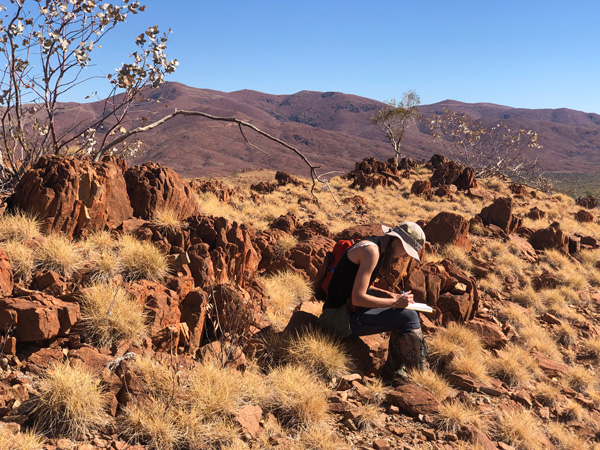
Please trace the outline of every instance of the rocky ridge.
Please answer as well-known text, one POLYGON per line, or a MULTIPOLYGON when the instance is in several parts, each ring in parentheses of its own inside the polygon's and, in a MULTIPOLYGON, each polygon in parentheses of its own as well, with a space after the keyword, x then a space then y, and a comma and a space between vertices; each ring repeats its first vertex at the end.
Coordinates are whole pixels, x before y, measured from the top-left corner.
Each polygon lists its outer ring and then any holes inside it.
MULTIPOLYGON (((213 192, 224 202, 241 195, 259 204, 268 192, 236 191, 213 181, 186 182, 173 171, 153 163, 131 167, 116 158, 93 163, 70 158, 44 158, 24 177, 6 206, 36 214, 46 234, 59 233, 77 241, 99 230, 108 230, 116 236, 127 233, 160 249, 168 257, 172 272, 162 280, 127 280, 116 274, 111 281, 122 285, 145 310, 150 333, 142 342, 118 341, 110 348, 94 345, 81 329, 82 317, 78 293, 91 277, 84 268, 69 276, 49 270, 36 272, 30 280, 16 277, 7 253, 0 249, 0 327, 7 331, 1 339, 0 415, 5 424, 15 430, 28 428, 35 419, 25 407, 38 393, 40 378, 56 361, 77 360, 100 378, 107 394, 107 413, 118 420, 125 408, 148 395, 149 387, 136 375, 131 358, 146 356, 157 359, 174 358, 182 371, 202 364, 209 354, 220 354, 223 363, 245 371, 251 351, 262 336, 273 336, 265 312, 271 303, 259 276, 288 270, 302 275, 314 286, 315 298, 298 306, 283 333, 302 333, 316 325, 315 307, 324 296, 319 287, 336 239, 379 234, 381 224, 369 222, 335 233, 324 223, 314 219, 302 221, 292 213, 283 214, 260 232, 250 224, 204 215, 194 196, 194 189, 213 192), (215 323, 248 338, 244 344, 223 355, 225 341, 215 323), (163 227, 152 221, 157 211, 177 211, 177 226, 163 227), (277 244, 292 235, 298 243, 283 252, 277 244)), ((349 203, 354 210, 369 213, 368 197, 375 189, 394 190, 411 197, 444 201, 470 198, 484 205, 477 214, 467 218, 455 211, 441 211, 421 223, 428 238, 422 265, 408 259, 398 261, 392 277, 378 280, 379 286, 394 290, 412 290, 416 299, 434 307, 434 314, 422 316, 423 328, 430 343, 457 324, 463 324, 480 340, 486 354, 500 355, 516 343, 523 342, 524 327, 503 309, 525 282, 521 274, 505 273, 497 286, 489 286, 490 275, 497 271, 493 258, 483 259, 477 250, 495 245, 510 247, 517 260, 537 264, 548 250, 568 261, 600 247, 597 236, 565 232, 558 221, 536 229, 528 228, 516 207, 544 194, 516 186, 509 195, 480 187, 469 170, 436 156, 428 163, 429 180, 415 179, 416 164, 406 159, 399 164, 366 159, 346 176, 348 189, 358 191, 349 203), (447 247, 462 249, 469 262, 449 256, 428 260, 428 256, 447 247), (405 190, 403 183, 410 180, 411 188, 405 190)), ((344 345, 354 362, 354 371, 329 381, 328 404, 340 441, 349 448, 459 448, 462 442, 488 449, 561 447, 558 437, 542 433, 535 438, 540 447, 530 447, 497 431, 466 421, 451 427, 440 425, 445 399, 415 381, 389 387, 380 401, 379 415, 366 423, 363 412, 377 394, 372 385, 385 358, 386 337, 347 338, 344 345)), ((600 403, 596 391, 558 382, 570 376, 569 364, 597 366, 597 362, 583 346, 584 340, 599 337, 600 295, 592 285, 575 291, 577 315, 569 315, 558 309, 545 311, 534 318, 540 329, 558 335, 568 324, 574 331, 570 343, 555 353, 532 347, 537 382, 556 386, 561 399, 549 403, 532 384, 515 382, 500 370, 481 377, 454 367, 455 359, 436 350, 430 362, 454 390, 455 399, 486 415, 499 411, 508 415, 529 411, 542 423, 558 422, 575 431, 581 442, 596 446, 600 429, 600 403)), ((147 448, 150 442, 135 442, 109 426, 83 442, 54 435, 44 446, 48 449, 147 448)), ((275 419, 270 411, 238 410, 236 428, 247 448, 260 448, 267 422, 275 419)), ((532 278, 532 295, 565 282, 546 267, 532 278)), ((289 446, 294 438, 282 434, 269 440, 272 447, 289 446)), ((294 180, 279 173, 273 191, 294 180)), ((584 209, 594 224, 598 219, 596 209, 584 209)), ((590 223, 588 216, 578 213, 574 220, 590 223)))

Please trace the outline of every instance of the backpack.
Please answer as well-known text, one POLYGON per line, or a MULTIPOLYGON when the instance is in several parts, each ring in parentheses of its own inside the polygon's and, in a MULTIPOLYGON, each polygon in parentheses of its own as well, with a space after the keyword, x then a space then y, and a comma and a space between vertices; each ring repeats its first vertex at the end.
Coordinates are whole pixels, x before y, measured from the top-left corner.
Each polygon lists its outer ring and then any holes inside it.
POLYGON ((358 239, 353 239, 351 240, 344 239, 337 241, 333 248, 332 253, 332 261, 329 266, 327 270, 326 274, 321 284, 321 287, 326 294, 328 294, 328 289, 336 267, 344 253, 354 244, 360 240, 358 239))

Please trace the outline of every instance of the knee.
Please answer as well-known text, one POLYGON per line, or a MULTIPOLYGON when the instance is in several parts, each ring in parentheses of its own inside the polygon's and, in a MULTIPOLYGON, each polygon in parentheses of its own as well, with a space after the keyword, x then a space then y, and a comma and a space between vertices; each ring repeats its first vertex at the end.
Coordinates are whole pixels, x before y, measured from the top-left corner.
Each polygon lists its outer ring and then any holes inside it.
POLYGON ((420 318, 418 312, 417 312, 413 310, 404 310, 407 314, 406 321, 406 325, 410 330, 419 329, 421 325, 420 324, 420 318))

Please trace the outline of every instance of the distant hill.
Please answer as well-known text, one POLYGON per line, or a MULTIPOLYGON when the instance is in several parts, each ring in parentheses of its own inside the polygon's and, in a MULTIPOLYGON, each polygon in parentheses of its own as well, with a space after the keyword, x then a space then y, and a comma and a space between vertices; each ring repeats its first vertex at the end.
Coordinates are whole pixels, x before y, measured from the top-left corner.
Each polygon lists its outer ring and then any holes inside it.
MULTIPOLYGON (((217 115, 243 119, 298 148, 310 161, 321 166, 323 171, 348 171, 356 161, 372 155, 381 160, 393 156, 392 148, 379 130, 369 124, 369 117, 384 104, 375 100, 343 93, 303 91, 290 95, 273 95, 247 90, 228 93, 190 87, 172 81, 149 93, 153 101, 140 102, 132 107, 129 128, 144 118, 153 121, 174 110, 198 110, 217 115)), ((237 125, 191 117, 177 117, 158 128, 139 137, 145 142, 145 153, 135 159, 135 163, 151 160, 160 162, 177 170, 185 177, 226 175, 243 170, 260 168, 281 169, 306 176, 306 167, 300 159, 285 149, 249 131, 245 135, 260 151, 245 143, 239 132, 237 125)), ((521 109, 485 103, 470 104, 447 100, 442 102, 421 107, 423 114, 428 116, 446 107, 463 113, 486 124, 502 121, 513 127, 523 127, 538 132, 543 148, 530 157, 539 157, 548 171, 600 173, 600 115, 564 109, 521 109)), ((410 157, 426 160, 435 153, 443 152, 442 147, 423 131, 414 126, 407 134, 403 147, 410 157)), ((101 102, 83 104, 63 104, 58 114, 59 120, 66 124, 85 117, 92 118, 101 112, 101 102)))

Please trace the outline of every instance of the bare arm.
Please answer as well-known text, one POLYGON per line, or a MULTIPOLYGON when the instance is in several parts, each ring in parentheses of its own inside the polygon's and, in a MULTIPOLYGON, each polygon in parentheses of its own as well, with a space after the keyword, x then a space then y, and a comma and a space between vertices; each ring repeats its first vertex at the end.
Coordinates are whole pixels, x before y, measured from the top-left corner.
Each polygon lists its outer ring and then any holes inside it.
POLYGON ((371 275, 377 264, 379 256, 379 250, 374 246, 366 246, 353 249, 350 260, 360 265, 353 285, 351 301, 354 306, 368 308, 404 308, 410 303, 414 302, 412 294, 410 292, 403 294, 394 293, 369 286, 371 275))

